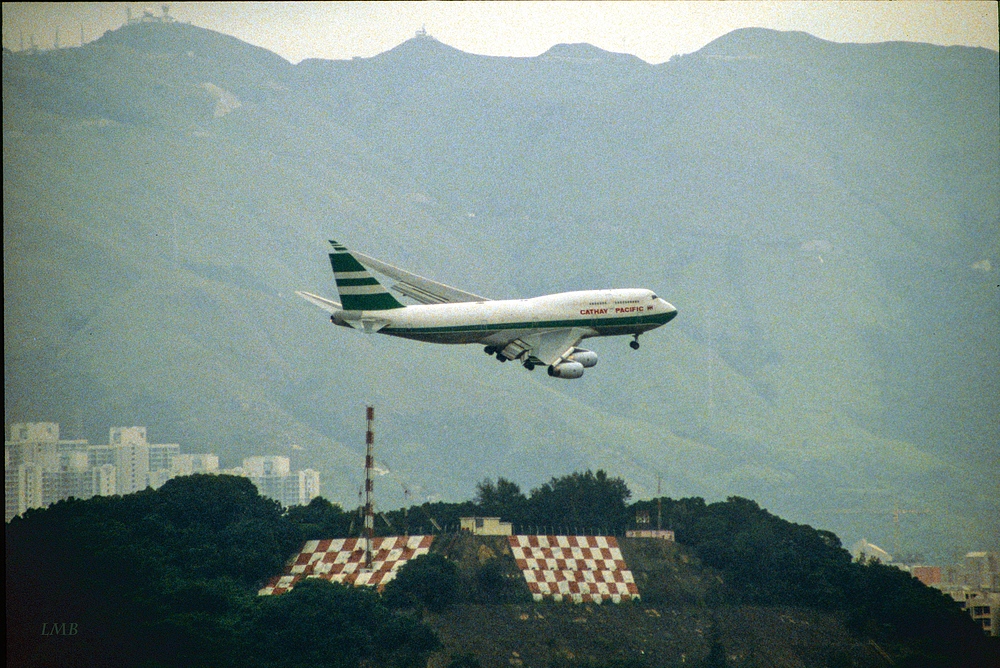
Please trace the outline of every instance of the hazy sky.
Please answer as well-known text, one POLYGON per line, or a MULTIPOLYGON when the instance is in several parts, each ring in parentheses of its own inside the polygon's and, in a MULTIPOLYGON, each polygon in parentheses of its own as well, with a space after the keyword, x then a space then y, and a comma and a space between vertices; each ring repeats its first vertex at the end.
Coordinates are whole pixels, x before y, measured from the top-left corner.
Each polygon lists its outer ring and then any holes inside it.
MULTIPOLYGON (((408 39, 422 26, 438 40, 467 52, 490 55, 534 56, 559 43, 586 42, 610 51, 631 53, 651 63, 663 62, 675 54, 689 53, 733 29, 751 26, 804 31, 824 39, 841 42, 915 41, 944 45, 980 46, 999 51, 996 2, 437 2, 428 2, 272 3, 169 3, 169 12, 178 19, 224 33, 271 50, 293 62, 312 57, 334 59, 376 55, 408 39)), ((127 7, 136 16, 147 10, 160 15, 162 3, 2 3, 3 46, 16 50, 33 39, 37 47, 52 48, 57 32, 60 46, 79 46, 82 30, 86 42, 124 23, 127 7)))

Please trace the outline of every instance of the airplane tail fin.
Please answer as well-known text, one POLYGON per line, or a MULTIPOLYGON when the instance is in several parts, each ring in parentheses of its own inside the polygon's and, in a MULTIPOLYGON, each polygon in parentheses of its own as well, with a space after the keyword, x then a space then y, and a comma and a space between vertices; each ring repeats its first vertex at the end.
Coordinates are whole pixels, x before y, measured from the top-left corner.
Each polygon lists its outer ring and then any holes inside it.
POLYGON ((330 239, 333 250, 329 255, 337 287, 345 310, 371 311, 404 308, 405 305, 401 303, 382 286, 360 262, 342 245, 330 239))

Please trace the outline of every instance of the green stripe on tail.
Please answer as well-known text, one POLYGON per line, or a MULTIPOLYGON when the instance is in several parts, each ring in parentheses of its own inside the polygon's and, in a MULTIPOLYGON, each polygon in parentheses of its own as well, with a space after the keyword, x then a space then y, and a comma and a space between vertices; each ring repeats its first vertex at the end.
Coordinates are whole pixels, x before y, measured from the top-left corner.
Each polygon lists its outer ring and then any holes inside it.
POLYGON ((345 247, 330 239, 334 252, 329 255, 336 283, 344 310, 374 311, 404 308, 403 304, 394 297, 369 273, 367 269, 350 254, 345 247))

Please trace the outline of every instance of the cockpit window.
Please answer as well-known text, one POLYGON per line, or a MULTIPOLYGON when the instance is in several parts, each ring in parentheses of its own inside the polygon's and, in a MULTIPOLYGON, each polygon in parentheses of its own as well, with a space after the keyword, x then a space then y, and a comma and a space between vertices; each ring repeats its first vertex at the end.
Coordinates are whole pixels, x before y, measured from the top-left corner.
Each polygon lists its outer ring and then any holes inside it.
POLYGON ((651 295, 651 299, 656 300, 658 298, 657 295, 653 294, 651 295))

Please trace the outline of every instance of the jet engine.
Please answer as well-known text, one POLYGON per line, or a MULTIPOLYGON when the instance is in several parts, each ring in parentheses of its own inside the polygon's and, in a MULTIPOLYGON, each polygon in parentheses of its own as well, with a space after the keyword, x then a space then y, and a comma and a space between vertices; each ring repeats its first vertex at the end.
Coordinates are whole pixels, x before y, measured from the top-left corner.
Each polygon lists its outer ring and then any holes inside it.
POLYGON ((580 363, 585 368, 590 368, 596 365, 598 360, 598 357, 596 353, 592 351, 580 348, 576 348, 572 354, 568 356, 567 361, 580 363))
POLYGON ((584 365, 578 362, 572 361, 567 361, 548 367, 548 375, 555 377, 567 379, 573 379, 581 377, 584 373, 584 365))

